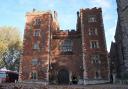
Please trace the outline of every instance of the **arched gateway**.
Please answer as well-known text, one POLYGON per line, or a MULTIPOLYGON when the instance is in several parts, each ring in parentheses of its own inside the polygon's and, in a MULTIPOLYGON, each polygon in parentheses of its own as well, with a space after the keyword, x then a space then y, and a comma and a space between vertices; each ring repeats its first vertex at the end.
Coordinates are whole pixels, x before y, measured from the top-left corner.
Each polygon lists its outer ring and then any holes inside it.
POLYGON ((60 84, 69 84, 69 74, 68 70, 64 69, 62 69, 58 71, 58 75, 57 76, 59 85, 60 84))

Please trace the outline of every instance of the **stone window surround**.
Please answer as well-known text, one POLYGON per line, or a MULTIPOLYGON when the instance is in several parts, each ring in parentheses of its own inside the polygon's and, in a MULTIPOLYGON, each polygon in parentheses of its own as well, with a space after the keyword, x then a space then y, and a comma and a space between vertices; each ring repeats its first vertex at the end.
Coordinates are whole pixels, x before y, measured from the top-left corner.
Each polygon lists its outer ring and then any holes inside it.
POLYGON ((91 58, 93 64, 97 64, 95 63, 101 64, 100 57, 100 55, 98 54, 94 54, 96 55, 92 55, 91 58))
POLYGON ((89 15, 88 18, 88 22, 98 22, 96 20, 96 16, 94 15, 89 15))
POLYGON ((34 66, 38 64, 38 59, 37 58, 33 58, 31 62, 33 66, 34 66))
POLYGON ((71 39, 67 39, 63 41, 59 44, 60 46, 60 48, 59 48, 61 52, 72 52, 73 48, 72 50, 73 43, 71 39))
POLYGON ((34 36, 40 36, 40 29, 35 29, 33 35, 34 36))
POLYGON ((90 37, 92 35, 98 35, 98 32, 96 27, 93 27, 89 28, 89 33, 90 37))
POLYGON ((90 43, 90 48, 99 48, 99 41, 97 40, 91 40, 90 43))
POLYGON ((38 75, 37 71, 32 71, 31 74, 31 79, 33 80, 37 80, 38 79, 38 75))
POLYGON ((34 25, 40 25, 42 20, 39 18, 35 18, 33 22, 34 25))
POLYGON ((37 41, 35 41, 33 47, 33 49, 40 49, 39 46, 39 42, 37 41))

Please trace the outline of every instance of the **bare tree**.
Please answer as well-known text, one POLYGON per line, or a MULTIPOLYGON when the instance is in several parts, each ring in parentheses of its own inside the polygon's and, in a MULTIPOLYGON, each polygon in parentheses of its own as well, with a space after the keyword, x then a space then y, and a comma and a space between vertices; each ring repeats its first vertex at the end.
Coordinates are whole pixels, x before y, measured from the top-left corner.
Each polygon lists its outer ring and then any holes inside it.
POLYGON ((12 70, 16 70, 18 71, 19 62, 20 58, 20 55, 22 51, 22 43, 19 30, 17 28, 9 26, 10 27, 4 26, 2 27, 0 27, 0 68, 6 67, 8 69, 12 70))

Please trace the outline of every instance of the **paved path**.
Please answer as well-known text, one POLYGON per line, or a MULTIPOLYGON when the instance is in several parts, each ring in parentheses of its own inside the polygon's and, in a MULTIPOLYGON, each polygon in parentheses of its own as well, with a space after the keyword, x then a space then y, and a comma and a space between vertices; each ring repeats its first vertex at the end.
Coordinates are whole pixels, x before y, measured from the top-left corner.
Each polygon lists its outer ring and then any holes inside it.
POLYGON ((32 84, 28 83, 19 83, 13 84, 15 83, 7 83, 5 84, 0 84, 0 89, 128 89, 128 85, 113 85, 109 84, 99 85, 85 85, 87 86, 83 85, 48 85, 38 84, 30 83, 32 84))

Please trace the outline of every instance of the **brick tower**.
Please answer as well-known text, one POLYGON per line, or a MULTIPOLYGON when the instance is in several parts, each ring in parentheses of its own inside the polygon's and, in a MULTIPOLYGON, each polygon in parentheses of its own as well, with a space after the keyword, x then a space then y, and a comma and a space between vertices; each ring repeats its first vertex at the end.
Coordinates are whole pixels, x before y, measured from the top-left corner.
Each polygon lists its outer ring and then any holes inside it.
POLYGON ((51 36, 50 35, 52 31, 57 30, 58 30, 58 24, 56 18, 57 15, 56 12, 52 13, 51 11, 47 11, 47 12, 33 10, 32 12, 28 12, 26 15, 26 22, 24 34, 23 47, 23 54, 20 63, 20 73, 19 80, 24 80, 22 81, 28 80, 26 81, 30 80, 47 81, 48 81, 49 78, 48 73, 49 67, 50 49, 50 41, 51 36))
POLYGON ((90 9, 82 9, 80 10, 80 14, 78 18, 78 22, 77 24, 78 28, 77 28, 81 33, 82 44, 83 54, 82 52, 83 58, 83 66, 84 70, 83 77, 85 80, 85 84, 105 82, 109 81, 108 80, 108 76, 109 72, 108 67, 107 52, 105 36, 104 29, 103 21, 102 17, 102 13, 101 8, 94 8, 90 9))

